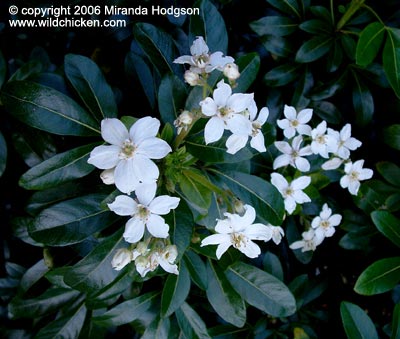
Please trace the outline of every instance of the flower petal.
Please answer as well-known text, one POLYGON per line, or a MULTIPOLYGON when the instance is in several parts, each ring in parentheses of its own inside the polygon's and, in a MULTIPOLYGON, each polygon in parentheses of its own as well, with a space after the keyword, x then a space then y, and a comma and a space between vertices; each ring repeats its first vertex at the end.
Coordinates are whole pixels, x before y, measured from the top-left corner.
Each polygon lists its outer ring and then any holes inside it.
POLYGON ((102 119, 101 126, 101 134, 104 140, 113 145, 121 146, 123 142, 129 138, 129 134, 127 129, 123 123, 120 120, 113 118, 102 119))
POLYGON ((160 215, 164 215, 169 213, 171 209, 176 209, 179 204, 180 198, 168 196, 168 195, 157 196, 149 205, 149 210, 153 213, 160 215))
POLYGON ((117 214, 117 215, 124 216, 130 216, 134 215, 137 209, 137 204, 133 199, 128 196, 122 195, 118 195, 120 196, 117 196, 113 203, 107 204, 110 210, 117 214))
POLYGON ((227 102, 227 106, 236 113, 239 113, 243 111, 248 107, 249 107, 252 102, 254 98, 254 94, 253 93, 249 94, 235 93, 229 98, 227 102))
POLYGON ((218 107, 214 100, 212 98, 208 97, 198 103, 200 104, 202 113, 207 116, 211 117, 217 114, 218 112, 218 107))
POLYGON ((304 124, 308 123, 311 119, 312 118, 313 110, 311 109, 304 109, 300 111, 297 116, 297 119, 300 124, 304 124))
POLYGON ((115 185, 121 192, 129 194, 135 190, 139 183, 139 179, 135 172, 134 166, 134 162, 132 158, 125 160, 121 160, 116 167, 114 173, 115 185))
POLYGON ((244 116, 240 114, 232 114, 232 116, 227 120, 226 121, 227 129, 229 129, 233 134, 244 135, 249 136, 247 135, 251 134, 252 129, 252 125, 249 119, 244 116))
POLYGON ((126 241, 130 243, 135 243, 141 240, 144 234, 145 226, 143 220, 134 217, 129 219, 125 226, 125 230, 123 236, 125 240, 126 241))
POLYGON ((227 142, 226 140, 227 153, 231 154, 235 154, 236 153, 240 150, 245 147, 248 139, 248 136, 246 135, 242 135, 232 134, 232 135, 228 137, 227 142))
POLYGON ((278 168, 286 166, 291 163, 292 157, 287 154, 282 154, 275 159, 273 163, 273 169, 278 169, 278 168))
POLYGON ((137 154, 141 154, 151 159, 161 159, 165 157, 168 153, 172 151, 172 150, 168 143, 165 141, 161 139, 155 137, 151 137, 144 140, 138 144, 137 149, 137 154))
POLYGON ((191 48, 190 46, 190 51, 193 56, 199 56, 204 54, 208 54, 209 50, 209 48, 204 40, 204 38, 200 36, 193 41, 191 48))
POLYGON ((219 140, 222 136, 224 132, 224 124, 223 120, 217 117, 212 117, 207 123, 205 127, 205 131, 204 136, 206 144, 208 144, 219 140))
POLYGON ((157 166, 153 161, 142 155, 138 154, 136 154, 134 158, 133 165, 133 171, 136 177, 139 181, 139 182, 146 183, 152 183, 156 181, 158 179, 159 175, 159 170, 157 166))
POLYGON ((119 146, 111 145, 103 145, 95 147, 91 152, 90 156, 87 162, 91 164, 100 169, 110 169, 116 166, 119 161, 119 157, 118 157, 120 150, 119 146))
POLYGON ((155 214, 151 214, 148 219, 146 226, 148 230, 154 237, 161 238, 167 238, 169 235, 169 227, 165 222, 164 218, 160 217, 160 216, 155 214))
POLYGON ((259 131, 256 136, 252 137, 251 141, 250 142, 250 146, 255 149, 259 152, 261 153, 266 151, 264 136, 261 131, 259 131))
POLYGON ((260 247, 255 243, 250 240, 249 240, 245 243, 246 244, 239 247, 239 250, 247 256, 247 257, 251 258, 255 258, 259 256, 261 252, 260 247))
POLYGON ((297 118, 297 113, 294 107, 286 105, 284 107, 284 115, 287 119, 292 120, 298 119, 297 118))
POLYGON ((217 88, 214 90, 213 94, 213 98, 215 102, 218 107, 224 107, 226 104, 232 93, 232 91, 231 87, 222 80, 217 84, 217 88))
POLYGON ((307 176, 302 176, 297 178, 291 182, 291 187, 295 190, 300 190, 306 188, 311 182, 311 177, 307 176))
POLYGON ((228 234, 212 234, 212 235, 205 237, 201 242, 201 247, 209 245, 214 245, 223 243, 227 242, 230 243, 230 235, 228 234))
POLYGON ((249 225, 243 233, 250 239, 253 240, 258 240, 269 241, 272 237, 272 230, 267 226, 260 223, 249 225))
POLYGON ((156 136, 158 132, 160 125, 160 120, 148 116, 143 118, 138 119, 131 127, 129 132, 132 142, 137 145, 145 139, 156 136))
POLYGON ((277 173, 271 173, 271 184, 275 186, 281 193, 288 188, 289 185, 287 181, 281 174, 277 173))
POLYGON ((267 120, 269 115, 269 109, 267 107, 263 107, 260 111, 258 115, 257 119, 262 126, 267 120))
POLYGON ((157 188, 157 184, 158 183, 155 182, 151 183, 139 184, 135 191, 136 196, 139 202, 143 205, 148 207, 151 202, 154 198, 156 193, 157 188))
POLYGON ((220 259, 221 257, 228 249, 232 244, 230 241, 225 241, 227 242, 223 242, 218 245, 216 252, 217 259, 220 259))

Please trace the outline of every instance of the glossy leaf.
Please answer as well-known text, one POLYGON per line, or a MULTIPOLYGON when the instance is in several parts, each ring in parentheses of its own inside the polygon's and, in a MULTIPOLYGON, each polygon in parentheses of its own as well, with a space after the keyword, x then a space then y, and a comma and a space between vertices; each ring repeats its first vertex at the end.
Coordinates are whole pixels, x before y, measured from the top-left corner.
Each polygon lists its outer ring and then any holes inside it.
POLYGON ((283 281, 284 275, 282 266, 280 261, 277 255, 276 255, 271 252, 266 252, 263 259, 263 266, 265 271, 270 274, 282 281, 283 281))
POLYGON ((278 66, 267 72, 264 78, 265 83, 269 86, 277 87, 286 85, 291 82, 298 78, 300 66, 302 65, 289 63, 278 66))
POLYGON ((400 223, 400 220, 390 213, 386 211, 373 211, 371 215, 372 220, 379 231, 384 235, 397 246, 400 248, 400 231, 399 227, 400 223))
POLYGON ((291 102, 291 105, 295 107, 299 110, 308 107, 310 100, 308 97, 309 93, 309 92, 314 85, 314 79, 312 73, 306 68, 301 76, 299 77, 296 88, 293 95, 291 102))
POLYGON ((281 16, 267 16, 252 22, 250 24, 251 29, 259 35, 270 35, 283 36, 288 35, 297 30, 298 24, 291 19, 287 17, 281 16))
POLYGON ((374 324, 370 318, 365 311, 358 306, 349 302, 342 301, 340 306, 340 310, 343 326, 348 338, 355 339, 377 339, 379 338, 374 324))
POLYGON ((0 177, 1 177, 5 170, 7 161, 7 145, 4 138, 2 133, 0 131, 0 177))
POLYGON ((99 121, 105 118, 116 118, 118 111, 113 91, 106 81, 103 74, 97 64, 90 59, 84 56, 72 54, 67 54, 64 59, 64 68, 66 76, 83 102, 94 118, 99 121))
POLYGON ((384 70, 391 86, 398 97, 400 98, 400 29, 392 28, 387 28, 387 36, 383 52, 383 64, 384 70))
POLYGON ((353 89, 353 93, 352 97, 353 99, 353 103, 356 113, 356 119, 359 125, 365 125, 371 122, 373 116, 374 110, 374 103, 372 94, 368 87, 360 78, 356 72, 353 72, 353 75, 355 82, 353 89))
POLYGON ((44 71, 44 69, 43 65, 40 61, 36 60, 30 60, 24 64, 12 74, 8 80, 9 81, 11 81, 32 80, 33 77, 44 71))
POLYGON ((93 317, 93 321, 97 324, 104 327, 117 326, 129 323, 141 317, 141 315, 145 312, 151 307, 159 302, 159 292, 150 292, 140 295, 140 296, 130 300, 124 301, 120 303, 103 314, 99 315, 93 317))
POLYGON ((169 318, 159 317, 158 317, 148 326, 147 326, 145 331, 141 337, 139 338, 144 339, 152 339, 156 338, 165 339, 169 338, 170 325, 170 321, 169 318))
POLYGON ((2 88, 1 99, 7 111, 16 118, 31 126, 51 133, 63 135, 88 136, 100 134, 98 125, 93 118, 74 101, 60 92, 48 87, 26 81, 14 81, 8 83, 2 88))
POLYGON ((163 290, 161 298, 161 317, 168 317, 172 314, 181 306, 188 296, 190 289, 191 284, 190 280, 190 276, 188 271, 184 265, 180 265, 179 271, 179 275, 169 274, 164 284, 163 290))
POLYGON ((77 290, 91 294, 92 294, 109 284, 116 278, 119 272, 112 268, 111 261, 115 254, 116 250, 124 245, 124 242, 120 231, 109 237, 98 245, 85 257, 69 269, 66 273, 64 280, 66 284, 77 290))
POLYGON ((80 242, 92 234, 100 231, 117 219, 113 213, 100 209, 100 203, 106 196, 99 194, 93 194, 65 201, 52 206, 42 211, 35 219, 29 228, 29 233, 33 239, 44 244, 54 246, 64 246, 80 242))
POLYGON ((400 150, 400 124, 396 124, 388 127, 383 130, 384 139, 385 143, 389 145, 391 147, 397 150, 400 150))
POLYGON ((208 260, 207 267, 207 275, 208 285, 206 291, 208 300, 215 311, 223 320, 237 327, 242 327, 246 321, 246 307, 244 302, 240 295, 235 291, 219 267, 212 263, 212 261, 208 260))
POLYGON ((185 302, 176 312, 176 316, 179 326, 185 337, 189 339, 193 338, 204 339, 209 339, 211 338, 208 333, 207 328, 204 322, 198 314, 185 302))
POLYGON ((261 40, 265 49, 269 52, 270 52, 272 56, 276 56, 285 58, 290 56, 296 52, 294 45, 292 40, 285 37, 284 37, 268 35, 262 37, 261 40))
POLYGON ((162 80, 159 87, 158 94, 158 105, 162 121, 166 123, 173 125, 176 118, 177 118, 184 107, 187 95, 186 88, 180 78, 173 74, 167 74, 162 80))
POLYGON ((315 36, 309 40, 304 43, 297 52, 295 60, 299 63, 309 63, 319 59, 327 53, 328 53, 334 41, 331 37, 327 36, 315 36))
POLYGON ((385 26, 380 22, 373 22, 363 29, 361 33, 357 44, 356 53, 356 63, 359 65, 364 67, 368 65, 374 60, 378 53, 383 42, 384 37, 385 33, 385 26))
POLYGON ((332 103, 327 101, 317 101, 311 103, 310 106, 314 109, 314 113, 319 116, 322 120, 324 120, 329 124, 338 124, 342 121, 342 117, 340 112, 336 106, 332 103))
POLYGON ((46 264, 44 259, 42 259, 32 266, 25 272, 20 281, 20 289, 22 293, 25 293, 49 271, 49 267, 46 264))
POLYGON ((299 19, 301 16, 301 14, 299 6, 297 0, 267 0, 267 2, 278 9, 284 13, 297 16, 299 19))
POLYGON ((74 149, 57 155, 47 160, 32 168, 22 175, 19 181, 19 185, 26 189, 35 190, 41 190, 52 187, 58 186, 66 182, 83 177, 93 171, 94 167, 87 163, 90 153, 94 147, 99 145, 99 143, 94 143, 88 145, 79 147, 74 149))
POLYGON ((260 64, 260 56, 256 53, 251 53, 244 55, 235 60, 235 62, 238 66, 240 71, 240 77, 236 80, 237 85, 233 89, 233 93, 245 93, 252 84, 256 78, 259 70, 260 64))
POLYGON ((206 290, 208 284, 206 267, 205 264, 199 255, 198 255, 192 251, 186 251, 186 252, 183 258, 186 267, 189 273, 192 280, 197 286, 203 290, 206 290))
POLYGON ((395 186, 400 187, 400 167, 397 165, 391 162, 385 161, 381 161, 383 162, 379 162, 375 165, 378 171, 383 177, 386 181, 395 186))
POLYGON ((211 171, 216 175, 218 180, 220 180, 242 201, 252 206, 256 209, 258 218, 265 223, 270 223, 273 225, 281 225, 284 212, 283 200, 280 194, 275 187, 268 182, 256 176, 238 172, 222 172, 215 170, 211 171))
POLYGON ((210 0, 199 0, 193 3, 193 8, 200 8, 200 15, 194 15, 190 16, 189 35, 190 46, 197 36, 202 36, 205 40, 211 53, 218 51, 225 53, 227 52, 228 42, 228 36, 224 21, 218 10, 210 0))
POLYGON ((246 302, 264 312, 275 317, 280 317, 292 315, 296 310, 296 305, 294 297, 290 291, 280 280, 269 274, 253 266, 241 262, 237 262, 226 269, 226 276, 233 287, 246 302))
POLYGON ((341 46, 339 42, 340 41, 335 40, 333 47, 332 47, 327 56, 326 61, 326 67, 327 71, 331 73, 337 71, 340 67, 342 64, 343 60, 343 56, 344 54, 341 46))
POLYGON ((311 34, 317 35, 324 34, 329 34, 332 32, 332 28, 330 24, 323 20, 317 19, 313 19, 302 22, 299 26, 300 29, 311 34))
POLYGON ((364 295, 371 295, 383 293, 388 291, 395 287, 400 281, 400 257, 393 257, 379 260, 375 262, 366 268, 361 274, 357 280, 354 289, 358 293, 364 295))
POLYGON ((191 169, 186 170, 182 171, 182 175, 179 180, 179 185, 182 191, 188 202, 193 203, 201 209, 207 210, 211 203, 211 199, 212 189, 211 191, 207 184, 208 180, 199 170, 191 169))

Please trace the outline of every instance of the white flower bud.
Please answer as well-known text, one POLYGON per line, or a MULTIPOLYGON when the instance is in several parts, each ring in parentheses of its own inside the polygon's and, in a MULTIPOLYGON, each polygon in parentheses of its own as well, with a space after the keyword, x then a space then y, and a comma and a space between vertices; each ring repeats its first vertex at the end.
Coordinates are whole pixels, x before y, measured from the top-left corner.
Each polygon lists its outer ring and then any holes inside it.
POLYGON ((121 248, 123 249, 118 249, 113 258, 111 264, 114 269, 119 271, 132 261, 132 253, 129 249, 125 248, 121 248))
POLYGON ((178 129, 178 133, 179 135, 182 130, 187 130, 190 125, 192 124, 193 120, 193 115, 190 111, 184 110, 174 122, 174 126, 178 129))
POLYGON ((104 184, 109 185, 113 184, 115 183, 114 176, 114 168, 110 169, 107 169, 101 172, 100 177, 104 184))
POLYGON ((240 73, 238 67, 235 63, 228 63, 224 66, 223 73, 228 79, 232 81, 237 79, 240 77, 240 73))
POLYGON ((191 86, 196 86, 199 82, 199 78, 200 80, 199 74, 195 73, 195 72, 188 70, 187 70, 184 75, 184 78, 187 83, 191 86))

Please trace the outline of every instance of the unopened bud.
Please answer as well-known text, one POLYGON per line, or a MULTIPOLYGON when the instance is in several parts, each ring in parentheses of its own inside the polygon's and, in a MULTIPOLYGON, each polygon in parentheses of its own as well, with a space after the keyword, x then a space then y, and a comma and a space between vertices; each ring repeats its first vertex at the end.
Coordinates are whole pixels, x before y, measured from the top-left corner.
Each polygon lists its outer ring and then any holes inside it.
POLYGON ((182 130, 187 130, 188 127, 192 124, 193 120, 193 115, 190 111, 184 110, 174 122, 174 126, 178 129, 178 133, 179 135, 182 130))
POLYGON ((243 202, 239 199, 235 199, 234 203, 234 207, 235 211, 239 214, 244 214, 245 212, 244 206, 243 202))
POLYGON ((191 86, 195 86, 198 85, 200 77, 198 76, 200 75, 192 71, 188 70, 187 70, 184 75, 184 78, 187 83, 191 86))
POLYGON ((229 80, 233 81, 239 78, 240 77, 240 73, 238 67, 235 63, 229 63, 224 66, 223 73, 229 80))
POLYGON ((125 248, 124 248, 117 250, 117 251, 112 260, 111 264, 114 269, 119 271, 132 261, 132 253, 129 249, 125 248))
POLYGON ((115 183, 114 174, 114 168, 110 169, 108 169, 101 172, 100 177, 104 184, 109 185, 113 184, 115 183))

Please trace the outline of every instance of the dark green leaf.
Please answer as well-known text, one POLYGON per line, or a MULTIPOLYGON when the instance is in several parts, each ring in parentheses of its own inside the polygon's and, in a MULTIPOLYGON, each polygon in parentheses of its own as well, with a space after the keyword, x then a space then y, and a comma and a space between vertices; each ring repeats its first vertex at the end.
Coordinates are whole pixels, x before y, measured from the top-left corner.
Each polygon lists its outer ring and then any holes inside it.
POLYGON ((353 99, 353 103, 356 113, 356 120, 359 125, 365 125, 371 122, 373 116, 374 110, 374 104, 373 97, 370 91, 368 86, 362 81, 356 72, 352 72, 355 82, 353 89, 353 93, 352 97, 353 99))
POLYGON ((315 16, 325 21, 326 22, 330 22, 328 23, 332 24, 332 17, 331 13, 328 9, 327 7, 321 6, 311 6, 310 9, 311 13, 315 16))
POLYGON ((148 23, 137 23, 134 27, 134 35, 137 41, 153 65, 161 76, 162 76, 168 73, 177 73, 173 71, 178 68, 172 64, 172 63, 175 58, 175 49, 173 41, 170 35, 169 35, 155 26, 148 23))
POLYGON ((5 170, 7 161, 7 145, 4 138, 2 133, 0 131, 0 177, 1 177, 5 170))
POLYGON ((260 58, 258 54, 254 53, 249 53, 238 58, 235 62, 238 66, 240 71, 240 77, 236 80, 237 85, 233 90, 234 93, 245 93, 250 86, 256 78, 259 70, 260 64, 260 58))
POLYGON ((273 58, 274 57, 276 56, 285 58, 290 56, 296 52, 294 48, 293 40, 283 37, 269 35, 267 36, 262 36, 261 40, 265 49, 272 54, 273 58))
POLYGON ((400 257, 393 257, 379 260, 375 262, 366 268, 361 274, 357 280, 354 289, 358 293, 364 295, 371 295, 383 293, 388 291, 395 287, 400 281, 400 257))
POLYGON ((212 261, 208 260, 207 269, 208 286, 207 287, 206 292, 208 300, 215 311, 225 321, 234 325, 237 327, 242 327, 246 321, 246 307, 244 302, 240 295, 235 291, 219 267, 214 265, 212 261))
POLYGON ((385 32, 385 26, 380 22, 375 22, 368 25, 361 33, 357 44, 356 53, 356 63, 359 65, 364 67, 368 65, 374 60, 376 56, 379 51, 383 41, 385 32))
POLYGON ((348 34, 342 34, 340 37, 340 42, 343 48, 343 50, 347 56, 350 60, 355 60, 356 54, 356 43, 355 39, 348 34))
POLYGON ((340 311, 344 329, 346 333, 348 338, 355 339, 378 339, 378 335, 374 324, 370 318, 365 311, 358 306, 349 302, 342 301, 340 307, 340 311))
POLYGON ((314 61, 320 58, 330 51, 331 48, 334 41, 332 37, 326 36, 315 36, 303 44, 298 51, 296 55, 296 62, 303 63, 309 63, 314 61))
POLYGON ((347 81, 348 72, 346 71, 342 71, 344 72, 341 72, 335 77, 330 81, 319 86, 314 89, 313 90, 311 94, 311 99, 317 101, 318 101, 329 98, 333 96, 346 85, 347 81))
POLYGON ((152 306, 159 303, 159 292, 154 291, 143 294, 133 299, 126 301, 120 303, 103 314, 93 317, 93 321, 99 325, 104 327, 117 326, 129 323, 141 317, 142 314, 152 306))
POLYGON ((46 266, 45 261, 42 259, 28 269, 21 278, 20 285, 21 292, 25 293, 30 288, 38 281, 49 271, 49 267, 46 266))
POLYGON ((194 8, 200 8, 200 15, 194 15, 190 16, 189 39, 191 44, 197 36, 202 36, 205 40, 211 53, 218 51, 225 53, 227 52, 228 42, 228 37, 224 21, 221 15, 211 1, 207 0, 198 0, 193 5, 194 8))
POLYGON ((11 75, 8 81, 16 81, 27 80, 33 78, 31 77, 40 73, 45 70, 44 69, 43 65, 40 61, 36 60, 31 60, 24 64, 11 75))
POLYGON ((396 95, 400 98, 400 29, 392 28, 387 28, 387 37, 383 52, 383 67, 390 84, 394 91, 396 95))
POLYGON ((194 338, 203 339, 209 339, 211 338, 207 330, 206 326, 204 322, 196 312, 185 302, 176 312, 176 317, 179 325, 185 337, 190 339, 194 338))
POLYGON ((42 211, 35 219, 29 228, 29 232, 33 239, 44 244, 55 246, 64 246, 80 242, 92 234, 100 231, 116 220, 115 215, 108 211, 103 210, 99 207, 101 202, 106 196, 99 194, 92 194, 62 202, 52 206, 42 211))
POLYGON ((203 290, 206 290, 207 286, 207 274, 206 267, 204 263, 201 258, 197 254, 192 251, 186 251, 183 259, 186 267, 190 275, 193 282, 203 290))
POLYGON ((326 101, 318 101, 316 102, 312 102, 310 103, 310 107, 314 109, 314 113, 319 116, 322 120, 324 120, 329 124, 338 124, 342 121, 342 117, 341 114, 335 105, 330 102, 326 101))
POLYGON ((87 163, 90 153, 94 147, 99 145, 99 143, 94 143, 88 145, 82 146, 66 152, 57 155, 47 160, 32 168, 22 175, 19 181, 20 186, 26 189, 35 190, 41 190, 52 187, 58 186, 66 182, 83 177, 93 171, 94 167, 87 163))
POLYGON ((295 107, 298 110, 308 107, 310 100, 308 97, 309 92, 313 86, 314 85, 314 81, 312 73, 307 69, 306 67, 303 73, 299 78, 295 91, 292 98, 291 105, 295 107))
POLYGON ((267 0, 267 2, 276 8, 284 13, 297 16, 299 18, 301 18, 301 14, 299 6, 297 0, 267 0))
POLYGON ((379 162, 375 165, 379 173, 383 176, 386 181, 395 186, 400 187, 400 167, 395 164, 391 162, 385 161, 381 161, 383 162, 379 162))
POLYGON ((273 316, 282 317, 292 315, 296 310, 295 300, 290 290, 281 281, 269 274, 253 266, 241 262, 237 262, 229 267, 226 272, 226 276, 235 290, 251 305, 273 316))
POLYGON ((34 339, 49 339, 53 338, 74 339, 78 338, 81 332, 86 316, 87 311, 85 305, 81 304, 79 308, 62 316, 51 322, 40 330, 36 335, 34 339))
POLYGON ((330 24, 323 20, 317 19, 313 19, 302 22, 299 26, 299 28, 308 33, 316 35, 326 34, 330 34, 332 31, 332 27, 330 24))
POLYGON ((179 185, 182 191, 188 202, 192 203, 201 208, 207 210, 211 203, 211 197, 212 191, 208 186, 208 180, 201 171, 193 169, 187 169, 183 171, 179 181, 179 185))
POLYGON ((212 72, 209 76, 207 80, 208 87, 207 85, 206 89, 206 93, 204 94, 204 87, 198 86, 193 87, 190 92, 187 98, 185 105, 185 109, 190 111, 191 110, 200 108, 200 101, 203 100, 203 95, 209 96, 208 95, 210 94, 210 89, 214 88, 219 80, 222 78, 222 73, 218 72, 212 72))
POLYGON ((340 44, 336 39, 333 46, 327 56, 326 63, 326 67, 327 71, 331 73, 337 71, 342 64, 343 58, 343 52, 342 48, 340 44))
POLYGON ((255 21, 251 22, 250 25, 251 29, 261 36, 264 35, 268 35, 283 36, 288 35, 297 30, 298 24, 291 19, 287 17, 279 16, 267 16, 255 21))
POLYGON ((395 124, 397 125, 392 125, 388 127, 383 130, 384 139, 385 143, 389 145, 391 147, 397 150, 400 150, 400 124, 395 124))
POLYGON ((14 117, 31 126, 54 134, 82 136, 99 135, 98 125, 95 120, 74 101, 60 92, 48 87, 26 81, 14 81, 8 83, 2 88, 1 99, 5 107, 14 117))
POLYGON ((7 70, 7 64, 3 54, 1 50, 0 51, 0 89, 3 84, 6 78, 7 70))
POLYGON ((400 304, 397 304, 394 308, 391 327, 392 331, 390 339, 396 339, 400 337, 400 304))
POLYGON ((189 293, 191 284, 190 280, 190 276, 188 271, 184 265, 180 265, 179 275, 169 274, 167 279, 164 285, 161 300, 161 317, 168 317, 178 309, 183 303, 186 299, 189 293))
POLYGON ((275 187, 268 182, 256 176, 238 172, 221 172, 217 170, 212 170, 219 180, 221 180, 241 201, 254 207, 257 212, 257 217, 265 223, 270 223, 273 225, 281 225, 284 213, 284 206, 282 197, 275 187))
POLYGON ((29 229, 30 225, 34 220, 34 218, 28 217, 16 217, 11 220, 13 235, 18 238, 24 242, 34 246, 40 247, 44 246, 42 244, 35 241, 31 238, 28 232, 28 227, 29 229))
POLYGON ((297 306, 298 310, 299 309, 317 298, 321 296, 321 295, 327 288, 327 283, 323 282, 317 282, 305 274, 304 274, 295 278, 288 286, 292 292, 295 297, 297 306))
POLYGON ((371 213, 371 217, 374 223, 378 230, 396 245, 400 248, 400 231, 399 227, 400 223, 400 220, 390 213, 386 211, 375 211, 371 213))
POLYGON ((169 336, 170 326, 170 322, 169 318, 159 317, 157 317, 146 329, 141 339, 166 339, 170 338, 169 336))
POLYGON ((263 261, 263 266, 265 271, 270 274, 282 281, 283 281, 284 278, 283 269, 279 259, 276 255, 271 252, 267 252, 264 256, 263 261))
POLYGON ((186 88, 182 81, 176 75, 172 74, 167 74, 162 80, 159 87, 158 94, 158 105, 160 113, 161 118, 164 123, 168 123, 173 125, 175 120, 183 109, 184 107, 187 95, 186 88))
POLYGON ((269 86, 277 87, 286 85, 291 82, 298 78, 299 74, 299 70, 301 66, 300 64, 295 64, 287 63, 289 64, 284 64, 276 67, 271 70, 265 75, 264 79, 265 83, 269 86))
POLYGON ((378 191, 378 187, 374 185, 372 181, 370 181, 360 186, 359 194, 354 198, 356 205, 366 213, 369 214, 373 211, 380 208, 384 205, 385 197, 382 193, 378 191))
POLYGON ((117 113, 118 111, 113 91, 106 81, 101 71, 95 62, 84 56, 71 54, 66 54, 64 61, 64 67, 66 76, 85 105, 95 119, 99 121, 105 118, 112 118, 117 117, 117 113))
POLYGON ((120 232, 116 232, 114 235, 109 237, 97 246, 85 257, 67 271, 64 280, 66 284, 77 290, 91 294, 92 294, 109 284, 117 277, 118 273, 111 265, 111 261, 117 249, 122 247, 124 243, 120 232))

